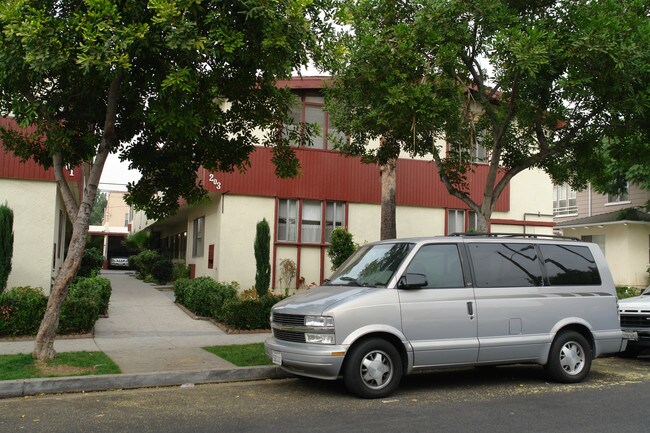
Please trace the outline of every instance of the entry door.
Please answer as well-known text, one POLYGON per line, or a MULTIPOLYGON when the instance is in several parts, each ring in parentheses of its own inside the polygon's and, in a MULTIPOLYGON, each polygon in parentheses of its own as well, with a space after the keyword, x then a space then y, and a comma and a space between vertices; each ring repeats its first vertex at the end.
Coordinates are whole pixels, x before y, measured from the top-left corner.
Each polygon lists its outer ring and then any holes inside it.
POLYGON ((472 287, 466 287, 458 248, 456 244, 429 244, 422 247, 417 253, 407 268, 406 273, 425 275, 426 285, 421 288, 399 289, 402 318, 402 330, 414 349, 414 366, 448 365, 477 362, 478 353, 478 335, 474 291, 472 287))

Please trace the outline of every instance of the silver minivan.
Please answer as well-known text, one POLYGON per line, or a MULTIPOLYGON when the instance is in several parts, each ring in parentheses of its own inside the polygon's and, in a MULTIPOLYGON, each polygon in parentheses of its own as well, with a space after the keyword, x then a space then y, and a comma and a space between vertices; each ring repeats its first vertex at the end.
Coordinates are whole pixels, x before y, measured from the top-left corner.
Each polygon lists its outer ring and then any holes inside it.
POLYGON ((552 380, 568 383, 580 382, 588 375, 593 358, 625 349, 626 342, 620 329, 615 287, 604 257, 596 244, 549 236, 464 234, 455 236, 390 240, 368 244, 359 248, 324 285, 286 299, 275 305, 271 314, 272 337, 265 342, 266 353, 275 364, 296 375, 332 380, 342 376, 348 390, 364 398, 384 398, 396 389, 403 375, 425 368, 530 363, 542 364, 552 380))

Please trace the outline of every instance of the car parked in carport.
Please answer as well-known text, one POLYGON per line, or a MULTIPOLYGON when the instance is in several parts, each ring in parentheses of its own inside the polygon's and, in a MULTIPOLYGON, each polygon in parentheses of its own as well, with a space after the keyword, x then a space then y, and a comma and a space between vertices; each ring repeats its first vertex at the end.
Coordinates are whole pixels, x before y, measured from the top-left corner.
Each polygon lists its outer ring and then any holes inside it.
POLYGON ((129 261, 128 257, 111 257, 109 264, 111 268, 128 268, 129 266, 129 261))
POLYGON ((622 356, 633 357, 637 356, 642 351, 650 348, 650 285, 638 296, 619 300, 619 311, 621 324, 621 328, 628 340, 628 344, 626 350, 622 352, 622 356))

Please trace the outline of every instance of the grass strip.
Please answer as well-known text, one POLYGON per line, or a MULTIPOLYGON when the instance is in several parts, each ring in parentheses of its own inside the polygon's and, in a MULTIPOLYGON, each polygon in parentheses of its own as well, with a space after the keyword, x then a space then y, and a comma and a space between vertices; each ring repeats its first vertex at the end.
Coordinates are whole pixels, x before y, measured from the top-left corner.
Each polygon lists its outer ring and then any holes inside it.
POLYGON ((254 343, 252 344, 218 346, 204 347, 204 350, 216 355, 237 366, 248 366, 271 365, 271 362, 264 352, 264 343, 254 343))
POLYGON ((118 366, 107 356, 101 352, 66 352, 64 353, 58 353, 56 359, 46 362, 45 366, 39 366, 31 354, 0 355, 0 380, 9 380, 37 378, 94 375, 117 374, 121 372, 118 366))

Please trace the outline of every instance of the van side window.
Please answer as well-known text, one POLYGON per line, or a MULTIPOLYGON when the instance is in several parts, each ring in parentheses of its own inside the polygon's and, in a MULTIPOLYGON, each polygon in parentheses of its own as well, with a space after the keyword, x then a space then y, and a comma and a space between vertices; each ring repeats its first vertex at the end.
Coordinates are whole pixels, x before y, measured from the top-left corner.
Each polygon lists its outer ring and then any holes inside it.
POLYGON ((534 245, 530 244, 514 243, 470 243, 469 248, 470 254, 474 269, 477 287, 531 287, 543 285, 543 280, 540 263, 534 245))
POLYGON ((558 245, 540 245, 540 250, 544 260, 544 265, 551 285, 601 285, 601 278, 596 263, 588 247, 582 246, 558 245))
POLYGON ((414 273, 424 275, 428 284, 422 288, 455 288, 464 287, 464 280, 458 248, 455 244, 430 244, 422 247, 417 253, 407 268, 406 273, 414 273))

